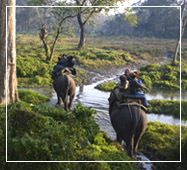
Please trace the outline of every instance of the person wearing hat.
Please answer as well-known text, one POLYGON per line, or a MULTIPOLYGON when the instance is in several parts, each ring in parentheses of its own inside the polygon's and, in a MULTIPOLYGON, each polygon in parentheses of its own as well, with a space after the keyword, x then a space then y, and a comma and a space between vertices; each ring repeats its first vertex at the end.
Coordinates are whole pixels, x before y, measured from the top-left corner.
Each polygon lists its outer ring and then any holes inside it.
POLYGON ((128 67, 126 70, 125 68, 124 74, 127 78, 128 82, 129 81, 132 79, 129 74, 130 74, 130 70, 131 71, 128 67))
POLYGON ((130 84, 130 91, 131 95, 133 95, 138 98, 139 97, 143 99, 142 102, 143 100, 143 104, 145 107, 149 107, 150 106, 147 101, 145 94, 143 93, 143 89, 144 90, 148 91, 148 88, 138 82, 136 76, 137 78, 137 74, 135 73, 130 73, 129 76, 133 79, 129 82, 130 84))
POLYGON ((114 92, 117 99, 119 102, 123 97, 125 93, 126 93, 128 88, 129 88, 129 81, 128 81, 126 76, 125 75, 121 75, 120 78, 120 83, 115 87, 114 92))

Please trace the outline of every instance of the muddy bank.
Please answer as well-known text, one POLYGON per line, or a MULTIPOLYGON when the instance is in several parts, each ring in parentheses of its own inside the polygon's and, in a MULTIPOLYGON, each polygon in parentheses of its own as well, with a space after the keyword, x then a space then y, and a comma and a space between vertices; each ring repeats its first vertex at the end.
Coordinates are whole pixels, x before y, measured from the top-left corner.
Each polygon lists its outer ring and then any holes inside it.
MULTIPOLYGON (((117 67, 116 66, 114 67, 102 70, 93 70, 91 71, 87 69, 83 68, 80 68, 86 72, 87 76, 86 78, 82 80, 84 86, 85 85, 91 85, 92 83, 96 83, 98 81, 113 77, 114 75, 118 75, 123 74, 125 69, 128 68, 130 68, 132 70, 138 70, 143 66, 151 62, 147 61, 143 61, 143 60, 139 63, 141 64, 130 63, 126 65, 117 67)), ((80 86, 83 84, 78 84, 76 85, 80 86)))

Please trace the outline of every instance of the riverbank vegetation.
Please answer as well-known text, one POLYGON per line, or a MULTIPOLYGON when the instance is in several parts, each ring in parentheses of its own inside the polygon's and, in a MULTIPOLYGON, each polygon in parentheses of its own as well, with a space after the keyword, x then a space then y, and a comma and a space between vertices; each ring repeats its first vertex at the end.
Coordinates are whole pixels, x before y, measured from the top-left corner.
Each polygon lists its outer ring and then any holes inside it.
MULTIPOLYGON (((171 91, 175 91, 180 89, 180 63, 175 63, 177 64, 173 65, 171 63, 167 63, 163 65, 155 64, 149 64, 142 67, 140 69, 139 73, 139 77, 145 85, 147 87, 151 90, 151 89, 155 89, 159 88, 160 90, 171 91)), ((110 82, 105 82, 100 84, 95 87, 98 89, 104 91, 112 91, 116 84, 118 84, 113 81, 108 81, 110 82)), ((182 68, 181 77, 182 77, 181 84, 182 90, 187 91, 187 66, 184 64, 182 64, 182 68)))
MULTIPOLYGON (((149 64, 144 66, 140 68, 139 77, 144 82, 147 87, 152 88, 158 88, 162 90, 166 90, 169 91, 174 90, 172 91, 179 90, 180 88, 180 64, 179 62, 174 65, 172 63, 168 63, 163 65, 153 64, 149 64)), ((186 91, 187 89, 187 79, 186 81, 187 75, 187 67, 183 62, 181 66, 182 68, 181 75, 182 79, 181 82, 182 90, 186 91)))
MULTIPOLYGON (((60 108, 53 108, 41 103, 46 102, 46 97, 32 91, 29 92, 26 97, 22 97, 23 93, 27 93, 27 90, 19 90, 21 100, 19 103, 8 105, 8 160, 24 160, 51 161, 60 160, 91 161, 118 161, 131 160, 126 154, 118 143, 111 141, 104 133, 99 131, 99 127, 95 122, 94 117, 95 111, 88 107, 84 107, 80 104, 77 105, 74 110, 67 112, 60 108), (36 103, 32 103, 32 95, 36 99, 36 103)), ((179 160, 179 133, 179 126, 168 125, 156 122, 149 122, 148 127, 139 144, 139 149, 152 160, 167 161, 175 161, 179 160)), ((23 169, 29 169, 38 168, 43 169, 56 168, 71 169, 76 167, 76 169, 92 169, 93 167, 99 169, 124 169, 133 170, 137 168, 136 163, 118 163, 106 162, 102 163, 97 162, 93 163, 76 163, 72 164, 68 163, 63 163, 41 164, 35 163, 25 164, 13 163, 9 164, 5 163, 5 118, 5 108, 0 107, 0 123, 1 127, 0 134, 0 140, 2 144, 0 148, 0 159, 2 163, 1 168, 5 169, 9 168, 14 169, 18 168, 23 169)), ((182 161, 182 164, 176 163, 171 164, 169 163, 157 163, 154 165, 160 169, 168 168, 173 169, 177 168, 180 170, 187 166, 185 161, 182 161)), ((186 160, 186 152, 187 146, 185 142, 187 135, 187 128, 182 126, 182 158, 186 160)))
POLYGON ((50 98, 40 94, 39 92, 35 92, 32 90, 19 89, 18 91, 19 97, 20 100, 23 101, 27 102, 28 103, 33 104, 37 105, 35 104, 40 104, 50 101, 50 98))
MULTIPOLYGON (((59 109, 50 107, 44 104, 38 105, 38 103, 42 103, 43 99, 37 93, 34 95, 39 96, 38 101, 36 104, 30 101, 31 97, 21 98, 23 100, 18 103, 8 105, 8 160, 21 161, 70 161, 109 161, 116 160, 118 161, 131 160, 123 150, 120 145, 110 140, 104 133, 99 131, 99 127, 95 122, 94 117, 95 111, 88 107, 84 107, 79 103, 71 112, 67 112, 60 108, 59 109)), ((81 164, 83 163, 77 163, 73 164, 67 163, 50 163, 40 164, 36 163, 24 164, 15 163, 9 164, 5 163, 5 133, 6 135, 5 126, 5 108, 1 107, 0 110, 0 123, 1 127, 0 134, 0 140, 2 144, 0 148, 0 152, 1 156, 0 159, 2 163, 0 168, 5 169, 8 167, 12 169, 35 169, 33 168, 42 169, 54 169, 58 168, 67 169, 90 169, 112 169, 128 169, 132 170, 136 169, 136 163, 98 163, 100 162, 81 164)), ((29 92, 28 96, 34 94, 34 92, 29 92)), ((25 93, 22 90, 21 93, 25 93)))
MULTIPOLYGON (((149 122, 145 133, 140 141, 139 145, 139 149, 152 160, 157 161, 180 161, 180 126, 168 125, 157 122, 149 122)), ((185 161, 187 158, 187 131, 187 127, 182 126, 181 140, 182 162, 180 163, 156 163, 154 164, 158 169, 163 170, 168 169, 173 170, 177 169, 182 170, 187 168, 187 162, 185 161)))
MULTIPOLYGON (((148 113, 152 113, 168 115, 172 116, 176 118, 180 118, 180 101, 178 100, 179 101, 173 100, 149 100, 150 105, 151 103, 151 107, 149 107, 147 111, 148 113)), ((181 115, 182 119, 187 120, 187 102, 186 100, 182 100, 181 103, 181 115)))
MULTIPOLYGON (((172 50, 175 46, 175 41, 171 40, 154 39, 146 38, 134 38, 130 39, 127 37, 106 37, 102 38, 90 37, 87 38, 87 48, 80 50, 77 49, 77 44, 79 39, 75 37, 68 37, 60 35, 59 41, 58 41, 55 49, 54 58, 50 63, 46 62, 45 51, 41 42, 38 36, 22 34, 17 34, 16 40, 17 60, 17 67, 18 87, 38 87, 51 86, 52 82, 51 77, 51 73, 53 68, 57 61, 57 57, 63 54, 69 55, 73 55, 76 62, 77 76, 75 77, 77 84, 81 84, 83 78, 86 84, 90 79, 90 72, 96 72, 101 74, 108 75, 107 76, 118 70, 126 65, 129 65, 133 68, 141 65, 147 62, 156 63, 162 61, 165 57, 163 54, 163 45, 169 52, 167 53, 172 53, 172 50), (152 44, 154 41, 154 45, 152 44)), ((168 56, 168 60, 173 59, 168 56)))

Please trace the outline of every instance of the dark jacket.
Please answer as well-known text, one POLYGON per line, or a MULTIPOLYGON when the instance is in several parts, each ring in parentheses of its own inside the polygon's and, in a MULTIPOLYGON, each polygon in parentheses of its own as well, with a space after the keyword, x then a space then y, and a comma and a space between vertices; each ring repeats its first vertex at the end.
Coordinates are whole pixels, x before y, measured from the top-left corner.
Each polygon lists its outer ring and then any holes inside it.
POLYGON ((134 95, 138 92, 142 92, 140 91, 146 87, 143 86, 139 83, 138 83, 136 79, 132 79, 128 82, 130 82, 130 92, 133 96, 134 95))

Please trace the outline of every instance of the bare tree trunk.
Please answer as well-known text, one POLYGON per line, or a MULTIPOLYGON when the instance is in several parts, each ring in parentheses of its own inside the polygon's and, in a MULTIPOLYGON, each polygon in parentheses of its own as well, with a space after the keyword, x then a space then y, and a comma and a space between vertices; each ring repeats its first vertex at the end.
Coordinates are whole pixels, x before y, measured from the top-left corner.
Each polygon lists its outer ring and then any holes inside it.
POLYGON ((85 47, 85 23, 82 22, 82 19, 80 14, 77 15, 78 22, 80 26, 81 31, 79 45, 78 43, 78 48, 81 49, 85 47))
POLYGON ((60 28, 58 28, 56 36, 54 41, 53 44, 52 49, 51 47, 51 52, 49 61, 51 62, 53 58, 53 54, 55 49, 56 43, 60 33, 60 30, 59 32, 60 28))
MULTIPOLYGON (((182 27, 181 30, 181 39, 182 37, 183 36, 186 24, 187 20, 186 22, 186 18, 185 20, 184 18, 186 7, 186 0, 184 0, 184 5, 181 16, 182 27)), ((173 64, 175 64, 176 59, 177 61, 178 50, 179 52, 180 40, 180 33, 179 35, 176 46, 173 59, 173 64)))
POLYGON ((44 47, 46 55, 46 60, 49 60, 49 49, 46 36, 46 31, 47 33, 45 26, 45 24, 43 24, 41 29, 39 30, 41 30, 39 35, 41 40, 42 40, 44 47))
MULTIPOLYGON (((177 42, 175 50, 175 54, 173 60, 173 65, 177 59, 179 49, 180 43, 180 37, 179 35, 177 42)), ((184 33, 185 29, 185 28, 187 21, 185 20, 183 24, 183 26, 181 32, 181 39, 184 33)))
POLYGON ((9 7, 7 13, 7 85, 6 82, 6 6, 15 6, 15 0, 1 0, 0 9, 0 28, 1 32, 0 37, 0 75, 1 73, 0 80, 0 105, 5 105, 6 103, 6 85, 7 87, 7 104, 17 102, 18 100, 17 86, 16 67, 16 59, 15 38, 15 7, 9 7))

